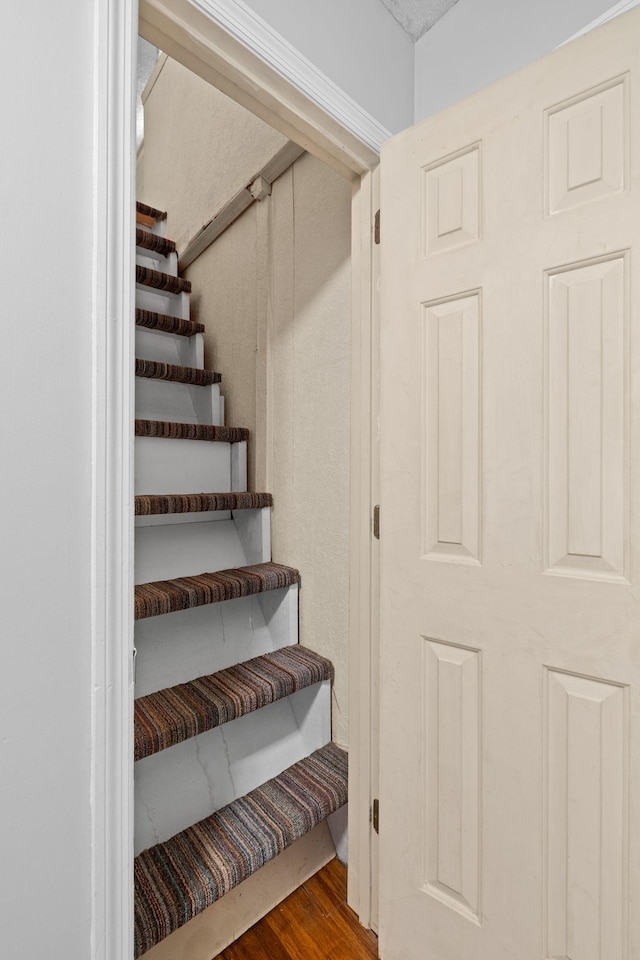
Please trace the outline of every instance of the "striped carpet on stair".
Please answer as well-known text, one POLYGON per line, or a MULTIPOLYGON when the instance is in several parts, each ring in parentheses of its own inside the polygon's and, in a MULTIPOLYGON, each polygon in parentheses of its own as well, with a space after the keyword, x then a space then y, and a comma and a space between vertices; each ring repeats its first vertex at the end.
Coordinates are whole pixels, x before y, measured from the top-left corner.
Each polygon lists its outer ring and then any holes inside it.
POLYGON ((135 437, 151 437, 169 439, 184 439, 204 441, 233 442, 245 441, 249 439, 249 430, 245 428, 239 428, 199 424, 144 420, 135 419, 135 437))
POLYGON ((140 359, 135 360, 135 377, 161 380, 199 386, 205 386, 220 383, 222 378, 221 374, 204 369, 188 367, 156 361, 140 359))
POLYGON ((280 775, 165 842, 148 849, 135 858, 135 957, 140 956, 224 895, 347 802, 347 754, 336 745, 329 744, 286 770, 280 775))
POLYGON ((190 337, 205 330, 205 325, 195 321, 180 318, 152 311, 136 308, 135 315, 135 321, 137 326, 143 327, 177 335, 190 337))
POLYGON ((136 227, 136 246, 159 254, 165 256, 176 252, 176 246, 175 242, 169 239, 136 227))
POLYGON ((135 760, 140 760, 199 734, 254 711, 312 685, 333 678, 333 669, 330 661, 299 645, 294 645, 260 656, 210 675, 136 699, 134 711, 135 760))
POLYGON ((243 597, 290 586, 299 582, 299 573, 296 569, 271 562, 168 580, 135 585, 135 619, 139 620, 191 608, 243 597))
POLYGON ((136 201, 136 212, 154 219, 158 221, 167 219, 167 213, 139 201, 136 201))
POLYGON ((146 516, 214 511, 230 511, 252 509, 271 508, 273 501, 272 495, 268 493, 210 493, 188 494, 141 495, 135 496, 135 516, 146 516))
POLYGON ((178 294, 191 292, 191 284, 188 280, 138 265, 136 267, 136 283, 163 292, 178 294))

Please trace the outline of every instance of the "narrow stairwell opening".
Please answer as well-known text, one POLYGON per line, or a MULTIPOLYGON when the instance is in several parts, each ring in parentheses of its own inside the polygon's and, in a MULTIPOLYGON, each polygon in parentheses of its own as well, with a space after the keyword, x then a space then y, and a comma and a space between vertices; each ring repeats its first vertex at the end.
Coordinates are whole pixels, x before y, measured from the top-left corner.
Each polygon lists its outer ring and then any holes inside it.
POLYGON ((350 187, 347 182, 179 64, 162 55, 145 89, 145 139, 139 155, 136 246, 135 603, 135 810, 136 956, 152 960, 210 960, 336 855, 346 862, 348 558, 350 255, 350 187))

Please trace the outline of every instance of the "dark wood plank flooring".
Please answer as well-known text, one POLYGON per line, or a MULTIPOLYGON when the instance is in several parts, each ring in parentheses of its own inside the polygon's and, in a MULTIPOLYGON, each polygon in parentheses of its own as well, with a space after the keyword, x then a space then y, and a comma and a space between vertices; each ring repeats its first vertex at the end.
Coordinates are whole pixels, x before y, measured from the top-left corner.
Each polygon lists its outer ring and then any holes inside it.
POLYGON ((346 869, 335 858, 215 959, 218 960, 374 960, 377 956, 377 936, 361 926, 355 914, 346 904, 346 869))

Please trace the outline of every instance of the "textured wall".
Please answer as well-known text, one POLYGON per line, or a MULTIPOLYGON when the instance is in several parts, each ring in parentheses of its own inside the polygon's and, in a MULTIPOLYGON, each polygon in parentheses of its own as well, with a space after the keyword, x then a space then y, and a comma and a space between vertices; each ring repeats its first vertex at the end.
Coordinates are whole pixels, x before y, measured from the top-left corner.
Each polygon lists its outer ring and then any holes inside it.
POLYGON ((175 61, 167 58, 153 85, 145 93, 144 187, 138 199, 171 212, 170 233, 181 250, 202 226, 207 223, 227 200, 250 182, 265 164, 287 141, 285 137, 175 61))
POLYGON ((300 625, 302 642, 331 658, 336 670, 333 710, 333 736, 339 743, 347 743, 348 684, 348 595, 350 352, 350 184, 307 154, 276 182, 270 202, 269 285, 270 364, 268 369, 272 439, 267 464, 267 482, 274 495, 273 528, 273 557, 301 568, 300 625))
MULTIPOLYGON (((256 426, 257 404, 265 404, 265 396, 256 396, 258 319, 259 311, 257 228, 258 205, 254 204, 195 261, 184 274, 193 283, 192 304, 194 317, 205 324, 205 360, 207 367, 222 373, 221 391, 225 399, 225 422, 229 425, 248 428, 251 432, 248 454, 248 480, 251 489, 256 489, 256 426)), ((168 233, 172 232, 173 210, 169 208, 168 233)))
MULTIPOLYGON (((207 365, 222 373, 227 423, 252 430, 249 459, 249 486, 273 492, 272 542, 274 560, 300 567, 302 578, 300 605, 300 640, 332 659, 336 668, 333 719, 335 740, 347 743, 349 431, 350 383, 350 183, 307 154, 275 183, 271 197, 253 205, 190 266, 185 275, 193 282, 193 306, 199 320, 206 324, 207 365)), ((146 101, 144 164, 144 200, 169 210, 168 235, 189 237, 201 226, 200 210, 215 201, 216 209, 241 186, 285 143, 281 136, 199 79, 168 60, 146 101), (176 163, 167 162, 167 149, 178 128, 181 139, 176 163), (176 79, 180 91, 169 90, 171 77, 176 79)))

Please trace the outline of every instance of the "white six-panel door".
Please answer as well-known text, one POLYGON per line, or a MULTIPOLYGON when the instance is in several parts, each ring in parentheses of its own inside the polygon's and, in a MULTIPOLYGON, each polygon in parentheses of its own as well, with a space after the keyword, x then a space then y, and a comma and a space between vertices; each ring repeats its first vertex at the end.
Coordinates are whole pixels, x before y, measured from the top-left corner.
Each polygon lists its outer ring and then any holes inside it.
POLYGON ((639 960, 640 943, 640 11, 635 10, 389 141, 382 153, 382 393, 381 591, 382 601, 380 860, 380 956, 389 960, 639 960))

